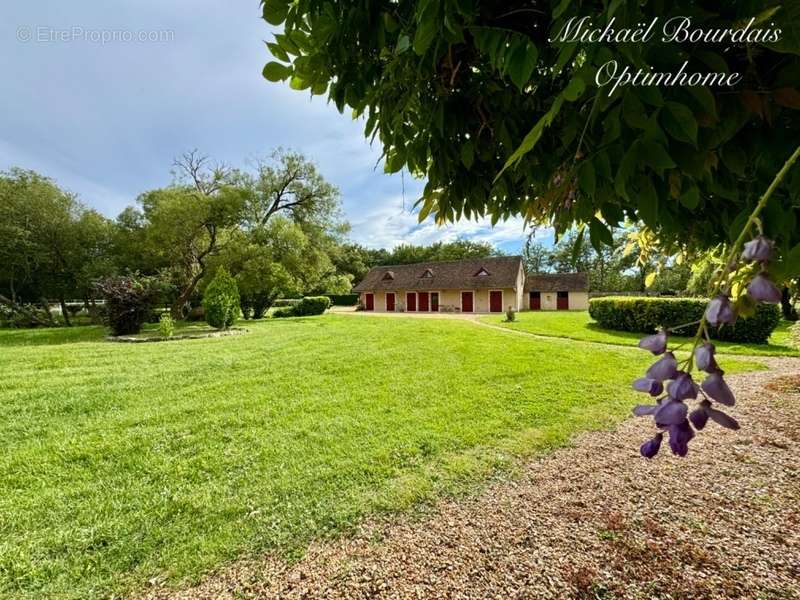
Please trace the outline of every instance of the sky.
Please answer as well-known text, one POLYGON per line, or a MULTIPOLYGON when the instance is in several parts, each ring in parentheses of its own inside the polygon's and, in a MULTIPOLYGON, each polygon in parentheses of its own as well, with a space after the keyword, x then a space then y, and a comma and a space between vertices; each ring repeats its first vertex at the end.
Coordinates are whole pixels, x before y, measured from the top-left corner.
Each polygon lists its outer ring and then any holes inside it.
POLYGON ((527 234, 518 218, 491 227, 487 220, 463 222, 439 229, 431 220, 420 224, 412 208, 425 183, 406 175, 384 175, 379 144, 371 146, 363 135, 363 124, 338 111, 323 98, 291 90, 286 83, 269 83, 260 76, 264 64, 271 59, 263 41, 272 40, 271 28, 260 18, 258 1, 180 0, 28 1, 6 0, 0 8, 0 67, 4 76, 0 115, 0 171, 15 166, 42 172, 107 216, 114 217, 143 191, 170 184, 173 158, 194 148, 216 160, 239 167, 279 146, 302 152, 316 163, 324 177, 340 188, 344 213, 351 224, 353 241, 372 247, 392 247, 401 243, 424 244, 461 237, 490 242, 508 253, 518 253, 527 234))

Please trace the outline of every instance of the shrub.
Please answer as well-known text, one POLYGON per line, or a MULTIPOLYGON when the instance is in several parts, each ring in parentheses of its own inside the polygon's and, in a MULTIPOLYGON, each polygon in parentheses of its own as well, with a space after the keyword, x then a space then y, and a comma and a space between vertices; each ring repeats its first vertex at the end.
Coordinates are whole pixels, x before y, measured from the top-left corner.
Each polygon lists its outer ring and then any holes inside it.
POLYGON ((272 318, 282 318, 295 316, 294 314, 293 307, 282 307, 275 310, 272 314, 272 318))
POLYGON ((105 301, 106 317, 107 322, 114 336, 127 335, 138 333, 151 314, 153 305, 161 292, 160 286, 154 278, 135 275, 116 277, 109 277, 99 281, 96 285, 98 291, 103 297, 105 301))
POLYGON ((169 312, 165 312, 160 316, 159 323, 159 336, 166 338, 170 338, 174 333, 174 322, 169 312))
POLYGON ((330 300, 332 306, 354 306, 358 304, 360 298, 359 294, 325 294, 330 300))
MULTIPOLYGON (((664 326, 673 327, 701 319, 705 310, 707 300, 695 298, 623 297, 591 298, 589 309, 590 315, 602 328, 640 333, 651 333, 664 326)), ((754 315, 748 318, 739 318, 734 326, 724 326, 718 329, 710 328, 709 332, 712 338, 727 341, 765 344, 780 320, 780 311, 776 305, 759 304, 754 315)), ((693 335, 696 330, 696 325, 690 325, 682 328, 674 329, 676 335, 693 335)))
POLYGON ((235 323, 240 313, 240 298, 237 283, 224 267, 220 267, 206 289, 203 296, 203 306, 205 319, 208 324, 218 329, 227 329, 235 323))
POLYGON ((283 299, 278 299, 273 302, 272 306, 279 307, 292 307, 296 305, 301 302, 302 298, 281 298, 283 299))
POLYGON ((506 322, 514 322, 516 317, 516 311, 514 310, 512 306, 509 306, 506 312, 506 322))
POLYGON ((308 296, 310 297, 305 297, 293 307, 293 314, 296 316, 322 315, 331 305, 331 300, 326 296, 308 296))

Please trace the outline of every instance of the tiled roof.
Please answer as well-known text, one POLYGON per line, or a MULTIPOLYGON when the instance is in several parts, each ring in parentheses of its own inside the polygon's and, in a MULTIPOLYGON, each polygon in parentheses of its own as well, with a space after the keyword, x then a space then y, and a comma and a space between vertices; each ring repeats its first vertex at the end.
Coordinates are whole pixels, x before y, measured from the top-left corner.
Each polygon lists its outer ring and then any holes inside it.
POLYGON ((494 257, 443 262, 432 262, 374 267, 368 272, 363 281, 354 287, 354 292, 385 290, 424 290, 492 288, 512 288, 516 286, 517 277, 523 261, 518 255, 509 257, 494 257), (391 273, 393 277, 388 277, 386 273, 391 273), (425 275, 429 269, 430 275, 425 275))
POLYGON ((588 291, 588 275, 585 273, 569 273, 541 274, 527 273, 524 288, 526 292, 531 291, 551 292, 564 291, 588 291))

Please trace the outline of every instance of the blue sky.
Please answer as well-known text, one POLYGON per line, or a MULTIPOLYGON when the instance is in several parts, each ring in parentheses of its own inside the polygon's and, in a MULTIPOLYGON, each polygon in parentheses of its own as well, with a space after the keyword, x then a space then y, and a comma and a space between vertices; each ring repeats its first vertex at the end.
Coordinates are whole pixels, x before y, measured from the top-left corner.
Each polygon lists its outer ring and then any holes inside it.
POLYGON ((268 25, 259 18, 259 2, 222 2, 218 0, 58 1, 6 1, 0 9, 0 66, 4 75, 0 120, 0 170, 15 166, 39 170, 78 195, 85 203, 113 217, 142 191, 170 183, 172 158, 194 147, 215 159, 239 166, 255 156, 265 156, 278 145, 301 151, 316 162, 324 176, 341 189, 344 212, 351 223, 353 240, 374 247, 390 247, 402 242, 427 243, 461 236, 489 241, 510 252, 518 252, 525 235, 520 220, 512 220, 492 229, 487 222, 466 222, 440 229, 431 222, 419 224, 411 209, 424 183, 383 173, 379 145, 371 147, 363 135, 363 125, 338 112, 322 98, 310 99, 308 95, 262 79, 261 68, 270 58, 263 41, 272 38, 268 25), (160 39, 146 42, 134 39, 142 32, 160 39), (117 37, 103 43, 102 35, 117 37))

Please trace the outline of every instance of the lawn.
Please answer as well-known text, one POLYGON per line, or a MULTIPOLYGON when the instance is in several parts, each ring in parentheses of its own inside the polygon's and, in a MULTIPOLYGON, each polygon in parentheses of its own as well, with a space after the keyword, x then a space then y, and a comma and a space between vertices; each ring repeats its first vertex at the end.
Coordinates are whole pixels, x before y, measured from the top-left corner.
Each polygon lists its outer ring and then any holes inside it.
MULTIPOLYGON (((506 323, 504 314, 479 317, 482 322, 545 336, 611 344, 626 346, 636 346, 644 334, 640 334, 603 329, 590 317, 587 311, 527 311, 516 314, 516 322, 506 323)), ((790 322, 781 321, 766 345, 714 341, 719 353, 761 356, 800 356, 800 351, 788 346, 790 322)), ((675 342, 681 343, 689 339, 677 336, 672 338, 675 342)))
MULTIPOLYGON (((565 443, 577 431, 611 426, 629 414, 634 398, 628 383, 651 361, 646 353, 625 348, 611 349, 559 339, 542 340, 511 335, 458 320, 394 319, 330 315, 300 319, 267 320, 246 325, 252 332, 242 336, 146 344, 122 344, 103 341, 104 331, 97 327, 0 333, 0 597, 98 597, 144 590, 149 580, 179 586, 232 559, 271 550, 297 557, 311 539, 346 533, 361 517, 378 512, 410 509, 442 495, 468 492, 493 473, 508 471, 518 458, 565 443)), ((754 364, 726 362, 726 367, 752 368, 754 364)))

